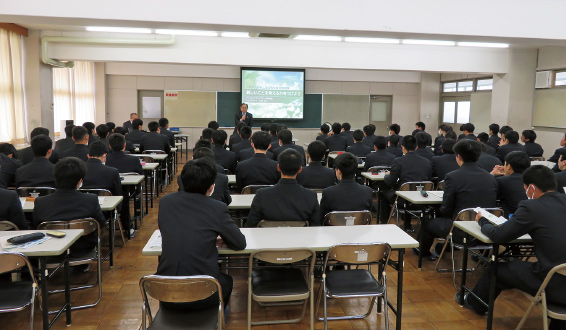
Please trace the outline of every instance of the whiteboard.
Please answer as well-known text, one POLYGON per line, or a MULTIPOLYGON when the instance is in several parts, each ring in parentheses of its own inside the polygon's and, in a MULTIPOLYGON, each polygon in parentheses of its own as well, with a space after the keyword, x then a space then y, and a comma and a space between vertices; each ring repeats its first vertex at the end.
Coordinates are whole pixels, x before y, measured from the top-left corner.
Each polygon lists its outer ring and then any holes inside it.
POLYGON ((170 122, 170 126, 191 127, 207 127, 208 122, 216 119, 216 92, 184 91, 172 91, 164 90, 164 115, 170 122))

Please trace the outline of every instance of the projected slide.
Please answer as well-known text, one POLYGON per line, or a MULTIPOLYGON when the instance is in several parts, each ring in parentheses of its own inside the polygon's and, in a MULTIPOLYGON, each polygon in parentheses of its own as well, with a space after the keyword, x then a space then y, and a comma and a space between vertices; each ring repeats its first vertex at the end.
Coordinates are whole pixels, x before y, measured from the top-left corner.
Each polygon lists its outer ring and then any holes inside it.
POLYGON ((304 70, 281 70, 250 68, 241 68, 241 84, 242 102, 248 104, 248 111, 253 114, 254 118, 263 119, 303 119, 304 91, 304 79, 305 75, 304 70))

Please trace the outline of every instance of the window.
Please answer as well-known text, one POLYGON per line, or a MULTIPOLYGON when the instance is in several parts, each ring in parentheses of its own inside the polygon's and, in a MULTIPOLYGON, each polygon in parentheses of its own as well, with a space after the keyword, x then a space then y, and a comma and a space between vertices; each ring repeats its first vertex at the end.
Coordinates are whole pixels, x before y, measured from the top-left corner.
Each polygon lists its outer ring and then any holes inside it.
POLYGON ((443 109, 443 123, 457 123, 462 124, 470 122, 470 116, 471 104, 470 100, 465 97, 451 97, 442 101, 443 109))
POLYGON ((460 92, 469 92, 473 91, 474 81, 470 80, 471 81, 462 81, 457 83, 457 91, 460 92))
MULTIPOLYGON (((479 79, 481 80, 477 80, 477 85, 476 90, 478 91, 489 90, 493 90, 493 79, 479 79)), ((566 77, 565 78, 566 80, 566 77)))
POLYGON ((555 75, 555 80, 554 85, 557 86, 566 86, 566 71, 562 71, 560 72, 556 72, 555 75))
POLYGON ((456 102, 444 102, 443 122, 448 123, 454 123, 456 110, 456 102))
POLYGON ((457 83, 455 82, 447 82, 449 83, 444 83, 443 88, 443 92, 456 92, 457 90, 457 83))
POLYGON ((21 36, 15 33, 0 29, 0 142, 8 142, 16 145, 25 143, 27 135, 26 130, 24 103, 24 95, 22 71, 22 43, 21 36))
POLYGON ((85 62, 77 61, 72 69, 64 68, 53 68, 53 91, 54 113, 54 132, 60 132, 62 124, 60 124, 62 120, 74 120, 76 125, 82 125, 85 121, 94 122, 95 114, 94 66, 93 62, 85 62))
POLYGON ((470 114, 471 102, 469 101, 460 101, 458 102, 457 103, 457 123, 462 124, 468 123, 470 120, 470 114))

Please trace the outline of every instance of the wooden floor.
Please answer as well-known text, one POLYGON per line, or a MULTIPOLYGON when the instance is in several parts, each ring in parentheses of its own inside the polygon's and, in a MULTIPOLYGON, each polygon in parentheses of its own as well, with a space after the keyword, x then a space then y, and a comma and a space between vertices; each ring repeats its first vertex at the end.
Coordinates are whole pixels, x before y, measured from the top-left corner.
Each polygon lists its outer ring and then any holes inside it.
MULTIPOLYGON (((143 225, 136 233, 136 237, 117 248, 115 266, 111 269, 106 262, 103 267, 103 297, 97 307, 73 312, 73 320, 71 329, 108 329, 135 330, 140 328, 142 300, 138 284, 141 277, 155 272, 157 265, 157 257, 145 257, 141 255, 141 250, 157 226, 157 214, 159 200, 145 218, 143 225)), ((405 264, 403 302, 403 329, 485 329, 486 318, 461 307, 454 301, 455 289, 451 273, 436 273, 433 262, 426 262, 420 272, 417 268, 417 257, 407 250, 405 264)), ((515 329, 527 306, 527 299, 518 291, 503 292, 496 302, 494 329, 515 329)), ((246 292, 247 288, 246 277, 243 272, 231 273, 234 277, 234 289, 230 303, 231 312, 228 321, 228 329, 246 329, 246 292)), ((384 329, 384 318, 377 314, 375 307, 372 313, 366 320, 328 322, 330 329, 384 329)), ((368 299, 329 301, 329 315, 341 315, 355 313, 363 314, 368 306, 368 299)), ((298 313, 297 307, 262 308, 255 306, 253 310, 254 320, 272 319, 292 317, 298 313)), ((0 315, 0 329, 25 329, 29 327, 29 309, 21 312, 0 315)), ((258 330, 309 330, 308 319, 298 324, 253 327, 258 330)), ((97 296, 95 288, 72 293, 73 305, 87 303, 97 296)), ((396 305, 397 273, 388 267, 388 292, 391 301, 396 305)), ((534 310, 524 329, 543 329, 539 310, 534 310)), ((93 278, 96 271, 92 270, 87 274, 72 273, 73 283, 80 283, 93 278)), ((36 302, 35 329, 41 329, 42 324, 39 307, 36 302)), ((55 323, 54 329, 67 329, 63 317, 55 323)), ((55 308, 62 298, 60 294, 49 299, 55 308)), ((484 269, 480 269, 472 275, 469 284, 476 280, 484 269)), ((395 316, 389 311, 390 325, 394 330, 395 316)), ((174 184, 166 188, 166 192, 176 191, 178 185, 174 184)), ((323 322, 315 322, 315 329, 323 329, 323 322)), ((154 303, 154 311, 158 305, 154 303)))

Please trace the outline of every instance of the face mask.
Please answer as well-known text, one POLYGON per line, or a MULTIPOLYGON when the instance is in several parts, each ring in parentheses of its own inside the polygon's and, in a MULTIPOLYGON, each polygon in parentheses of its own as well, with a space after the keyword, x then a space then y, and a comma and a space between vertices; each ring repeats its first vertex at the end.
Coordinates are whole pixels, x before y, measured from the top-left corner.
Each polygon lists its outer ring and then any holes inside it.
POLYGON ((530 199, 534 199, 534 190, 533 188, 533 193, 530 197, 529 194, 529 189, 532 187, 529 185, 526 191, 527 198, 530 199))
POLYGON ((442 135, 442 133, 440 129, 438 132, 438 135, 442 135))
POLYGON ((389 136, 391 136, 392 135, 390 130, 389 132, 389 136))

